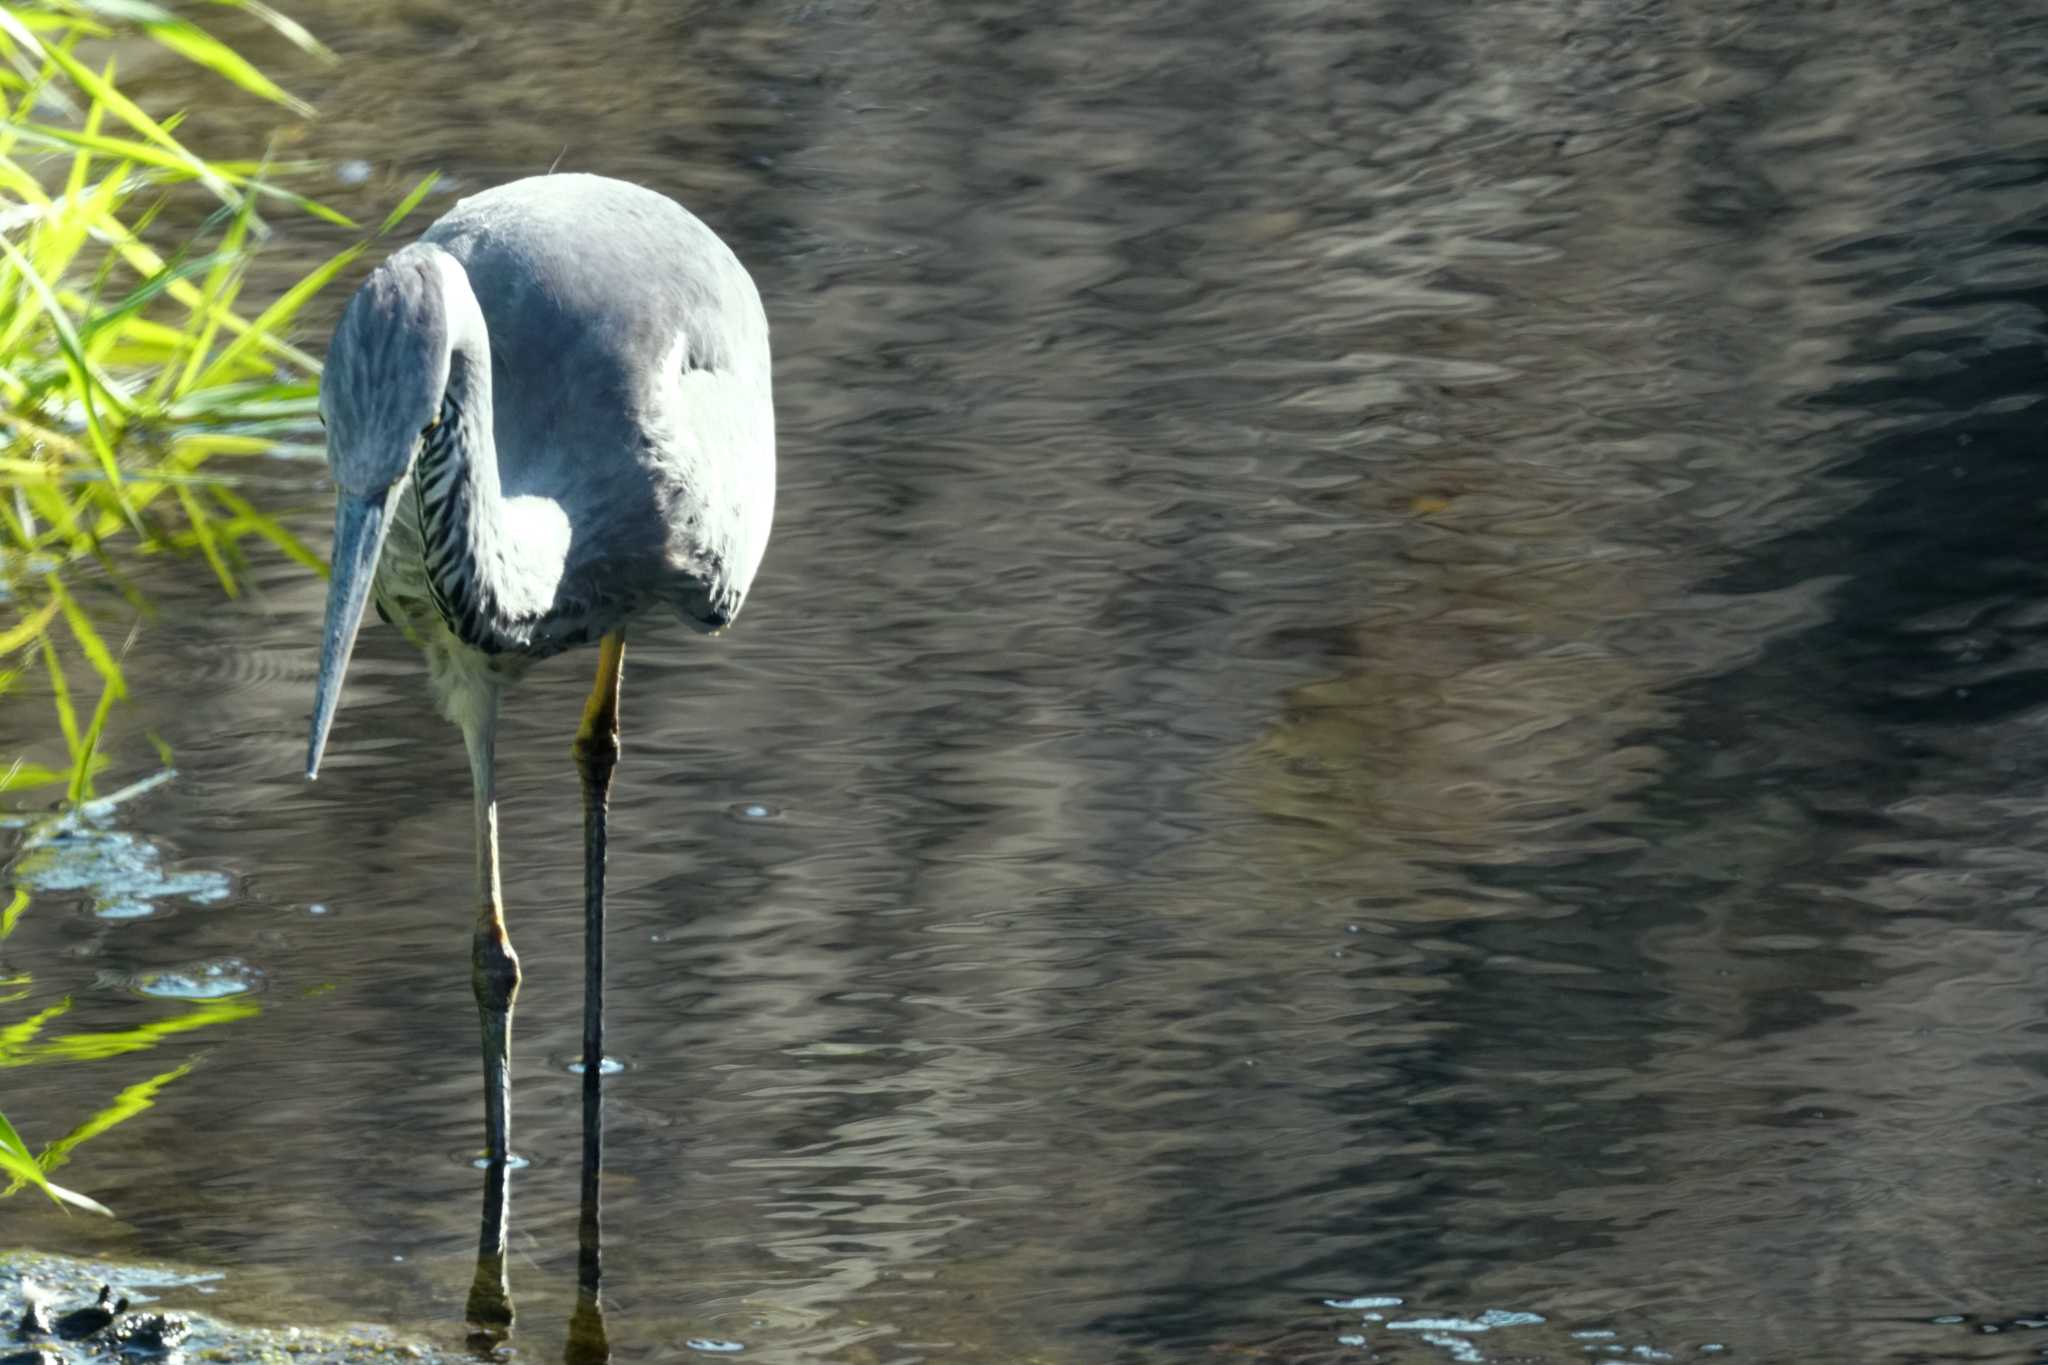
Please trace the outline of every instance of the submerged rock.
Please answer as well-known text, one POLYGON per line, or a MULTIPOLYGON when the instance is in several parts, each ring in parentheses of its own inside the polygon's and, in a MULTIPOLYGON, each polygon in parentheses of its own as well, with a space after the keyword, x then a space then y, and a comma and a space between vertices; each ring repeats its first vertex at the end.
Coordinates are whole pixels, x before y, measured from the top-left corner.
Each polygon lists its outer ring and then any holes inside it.
POLYGON ((383 1331, 353 1326, 344 1331, 301 1326, 282 1331, 239 1326, 200 1312, 136 1307, 223 1276, 156 1265, 98 1262, 26 1251, 0 1252, 0 1334, 13 1321, 18 1342, 0 1341, 0 1365, 105 1365, 153 1355, 197 1361, 289 1361, 293 1365, 457 1365, 457 1358, 383 1331))
POLYGON ((23 1302, 16 1333, 24 1338, 53 1335, 54 1331, 47 1300, 41 1288, 25 1278, 18 1285, 23 1302))
POLYGON ((184 1315, 157 1313, 124 1313, 113 1322, 108 1330, 108 1339, 127 1353, 160 1353, 174 1350, 183 1343, 190 1334, 190 1322, 184 1315))
POLYGON ((56 1335, 68 1340, 80 1340, 97 1334, 111 1325, 117 1315, 126 1311, 129 1301, 124 1297, 116 1299, 110 1285, 102 1283, 96 1299, 90 1304, 63 1314, 55 1320, 56 1335))

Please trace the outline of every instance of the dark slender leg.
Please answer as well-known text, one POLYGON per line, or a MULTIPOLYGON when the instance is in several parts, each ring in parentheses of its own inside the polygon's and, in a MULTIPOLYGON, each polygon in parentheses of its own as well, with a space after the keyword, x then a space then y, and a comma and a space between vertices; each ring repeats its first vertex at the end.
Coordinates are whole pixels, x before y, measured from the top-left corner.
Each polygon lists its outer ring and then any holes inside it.
POLYGON ((564 1356, 569 1365, 601 1365, 610 1357, 601 1308, 601 1210, 600 1179, 603 1149, 602 1084, 603 1040, 604 904, 609 789, 620 751, 618 710, 624 646, 622 632, 603 638, 596 679, 572 750, 582 781, 585 822, 585 997, 582 1062, 583 1138, 579 1222, 578 1295, 564 1356))
POLYGON ((505 1264, 508 1221, 510 1075, 509 1046, 512 1009, 520 981, 519 961, 511 946, 503 914, 499 871, 494 768, 495 696, 479 722, 465 733, 472 768, 475 802, 478 902, 472 950, 472 983, 480 1014, 484 1066, 487 1170, 477 1265, 466 1314, 475 1336, 493 1344, 508 1336, 514 1316, 505 1264))

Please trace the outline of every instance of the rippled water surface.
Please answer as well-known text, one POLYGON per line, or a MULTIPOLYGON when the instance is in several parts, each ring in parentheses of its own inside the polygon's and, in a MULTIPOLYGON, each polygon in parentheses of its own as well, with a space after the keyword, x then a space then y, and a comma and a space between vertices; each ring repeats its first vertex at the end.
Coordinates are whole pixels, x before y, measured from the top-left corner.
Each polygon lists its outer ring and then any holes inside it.
MULTIPOLYGON (((370 167, 335 200, 372 216, 428 168, 469 189, 554 165, 639 178, 695 206, 754 268, 774 323, 783 475, 775 541, 740 626, 719 642, 643 629, 630 653, 613 874, 608 1286, 618 1358, 885 1361, 2025 1360, 2043 1347, 2048 937, 2048 560, 2041 412, 2048 272, 2048 15, 2027 3, 1671 4, 1622 0, 588 4, 323 1, 293 7, 344 63, 271 62, 325 112, 293 146, 370 167)), ((123 1215, 112 1224, 9 1201, 0 1241, 214 1265, 243 1316, 371 1317, 456 1342, 474 1247, 479 1129, 465 769, 395 632, 368 632, 322 782, 299 778, 322 586, 276 563, 227 603, 196 566, 156 567, 130 670, 146 681, 116 771, 151 772, 150 728, 175 747, 178 777, 68 830, 31 826, 10 875, 34 897, 0 957, 74 1033, 159 1028, 154 1049, 6 1072, 5 1111, 32 1135, 59 1132, 138 1079, 197 1063, 66 1170, 123 1215)), ((515 698, 502 741, 511 923, 529 975, 519 1010, 513 1279, 522 1359, 558 1356, 574 1267, 580 831, 568 748, 590 657, 544 665, 515 698)), ((324 470, 282 462, 251 477, 324 538, 324 470)), ((343 239, 281 222, 278 278, 343 239)), ((137 61, 168 100, 192 78, 137 61)))

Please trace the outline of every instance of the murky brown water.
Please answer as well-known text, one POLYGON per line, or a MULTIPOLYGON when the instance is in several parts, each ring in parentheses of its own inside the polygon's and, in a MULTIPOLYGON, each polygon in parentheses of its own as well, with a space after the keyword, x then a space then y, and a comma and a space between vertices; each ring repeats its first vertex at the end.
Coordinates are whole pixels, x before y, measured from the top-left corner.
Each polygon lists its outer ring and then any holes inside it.
MULTIPOLYGON (((621 1360, 671 1360, 714 1338, 770 1361, 1695 1359, 1834 1362, 2035 1359, 2045 1287, 2048 609, 2041 428, 2048 233, 2048 16, 2029 4, 1146 3, 321 4, 294 8, 345 55, 332 72, 272 59, 326 113, 303 147, 375 168, 336 201, 372 213, 428 168, 471 188, 552 165, 629 176, 679 195, 754 267, 775 325, 784 482, 775 542, 739 629, 709 646, 672 631, 635 642, 614 845, 609 1290, 621 1360)), ((147 727, 175 745, 180 776, 109 819, 198 882, 118 919, 133 894, 46 884, 1 956, 78 1030, 133 1027, 195 1008, 133 994, 131 977, 209 961, 261 975, 260 1012, 168 1037, 151 1052, 0 1077, 9 1116, 45 1135, 180 1059, 200 1065, 68 1169, 126 1217, 113 1224, 0 1205, 0 1241, 217 1264, 244 1314, 362 1314, 457 1339, 475 1232, 479 1107, 468 958, 468 798, 458 739, 425 706, 420 669, 390 631, 367 636, 324 780, 299 779, 321 586, 280 565, 229 604, 190 566, 153 573, 163 608, 134 644, 143 697, 122 772, 148 771, 147 727)), ((513 928, 523 959, 514 1207, 520 1358, 556 1357, 574 1278, 579 831, 567 743, 585 681, 581 656, 536 671, 503 736, 513 928)), ((322 469, 264 475, 323 534, 322 469)), ((341 240, 284 224, 279 274, 341 240)))

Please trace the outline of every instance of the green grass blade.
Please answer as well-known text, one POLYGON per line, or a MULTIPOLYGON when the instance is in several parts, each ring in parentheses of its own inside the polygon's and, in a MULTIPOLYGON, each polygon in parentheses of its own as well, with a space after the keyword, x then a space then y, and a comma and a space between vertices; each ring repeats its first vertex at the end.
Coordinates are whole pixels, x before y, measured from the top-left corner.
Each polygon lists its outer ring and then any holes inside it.
POLYGON ((214 497, 251 528, 287 556, 324 577, 328 570, 323 560, 286 528, 272 518, 261 513, 245 499, 225 487, 216 487, 211 490, 214 497))
POLYGON ((169 130, 61 47, 44 46, 45 54, 89 97, 104 104, 118 118, 144 137, 179 159, 194 177, 225 202, 234 204, 239 198, 230 186, 172 136, 169 130))
POLYGON ((366 250, 367 243, 359 243, 336 254, 297 282, 275 302, 251 321, 248 329, 228 344, 194 382, 183 387, 182 392, 206 388, 225 377, 262 339, 280 332, 315 294, 366 250))
POLYGON ((59 771, 40 764, 31 763, 18 759, 4 772, 0 772, 0 793, 52 785, 69 785, 73 774, 69 771, 59 771))
POLYGON ((194 495, 188 484, 180 483, 176 488, 176 495, 188 518, 194 536, 204 556, 215 572, 227 596, 236 597, 238 592, 235 580, 223 557, 209 517, 194 495))
POLYGON ((38 1156, 37 1163, 46 1174, 57 1169, 67 1161, 73 1149, 151 1107, 161 1089, 189 1073, 194 1065, 189 1062, 142 1082, 126 1087, 105 1107, 64 1137, 48 1145, 38 1156))
POLYGON ((11 1176, 13 1182, 0 1196, 11 1194, 25 1186, 36 1188, 61 1206, 68 1204, 111 1217, 111 1210, 84 1195, 55 1184, 48 1179, 44 1165, 28 1155, 26 1144, 4 1115, 0 1115, 0 1170, 11 1176))
MULTIPOLYGON (((89 150, 80 148, 75 155, 67 181, 65 194, 67 199, 76 199, 82 192, 88 179, 92 156, 89 150)), ((98 132, 105 107, 96 103, 87 110, 85 133, 90 136, 98 132)), ((110 58, 102 75, 109 81, 113 80, 114 64, 110 58)))
POLYGON ((88 727, 81 739, 79 757, 75 763, 67 792, 68 799, 75 805, 90 798, 93 793, 91 777, 96 765, 97 751, 112 706, 119 695, 114 681, 110 680, 102 689, 101 696, 88 727))
POLYGON ((220 247, 222 262, 210 271, 201 289, 207 306, 203 312, 195 311, 194 321, 197 327, 186 366, 171 390, 174 395, 181 395, 193 388, 218 330, 220 314, 230 311, 237 284, 237 270, 254 215, 254 197, 245 196, 230 219, 220 247))
POLYGON ((428 175, 406 195, 384 220, 377 230, 377 236, 387 235, 407 218, 428 195, 440 179, 440 174, 435 172, 428 175))
POLYGON ((0 1045, 0 1069, 43 1064, 103 1060, 155 1047, 172 1035, 255 1016, 261 1012, 260 1004, 245 998, 224 998, 197 1005, 191 1009, 132 1028, 61 1035, 41 1044, 10 1049, 0 1045))
POLYGON ((5 6, 0 6, 0 31, 30 55, 40 57, 45 55, 44 46, 22 21, 5 6))
POLYGON ((109 400, 119 409, 120 401, 103 375, 96 375, 87 358, 82 344, 66 311, 33 265, 12 242, 0 236, 0 249, 15 266, 40 301, 58 339, 66 363, 72 369, 78 397, 84 410, 93 449, 110 484, 118 488, 122 482, 113 448, 98 413, 97 399, 109 400))
POLYGON ((42 652, 46 673, 50 681, 61 732, 66 742, 67 752, 75 765, 79 755, 80 735, 76 712, 63 668, 48 634, 41 638, 42 652))
POLYGON ((28 617, 0 634, 0 658, 35 642, 42 638, 49 623, 59 609, 58 604, 53 601, 46 604, 28 617))
POLYGON ((339 61, 336 55, 300 24, 257 0, 212 0, 217 4, 242 10, 257 17, 306 53, 329 63, 339 61))
POLYGON ((117 699, 125 698, 127 691, 120 665, 76 601, 64 587, 60 578, 54 573, 46 575, 45 581, 82 651, 117 699))
MULTIPOLYGON (((95 313, 80 330, 81 337, 89 340, 108 328, 128 331, 122 326, 179 282, 214 268, 220 262, 220 253, 174 261, 155 277, 138 286, 117 302, 95 313)), ((183 335, 169 329, 160 329, 176 337, 183 335)))
MULTIPOLYGON (((164 260, 117 218, 107 217, 94 226, 111 241, 130 267, 143 277, 150 277, 165 267, 164 260)), ((169 288, 173 299, 188 308, 206 310, 226 329, 239 333, 248 327, 247 321, 229 311, 213 311, 198 287, 187 281, 180 281, 169 288)), ((262 343, 267 354, 279 362, 305 373, 318 374, 321 366, 316 358, 278 339, 272 338, 262 343)))
POLYGON ((314 112, 312 106, 285 91, 224 43, 189 22, 177 19, 144 23, 144 30, 159 43, 191 61, 251 93, 284 106, 302 117, 311 117, 314 112))
POLYGON ((0 1065, 7 1065, 7 1059, 19 1053, 30 1044, 50 1021, 67 1013, 72 1007, 71 998, 66 998, 15 1024, 0 1029, 0 1065))
POLYGON ((287 189, 260 181, 252 181, 250 188, 252 192, 280 199, 298 209, 342 228, 353 230, 359 225, 354 220, 323 203, 287 189))
MULTIPOLYGON (((192 160, 146 141, 100 133, 91 134, 24 119, 7 124, 9 132, 24 144, 55 150, 84 149, 133 161, 158 173, 149 178, 155 182, 188 181, 197 177, 192 160)), ((325 203, 258 178, 262 174, 302 173, 321 164, 313 161, 273 164, 242 162, 208 162, 205 167, 228 186, 283 202, 338 226, 354 230, 357 222, 325 203)), ((17 176, 6 171, 4 186, 22 193, 17 176)))

